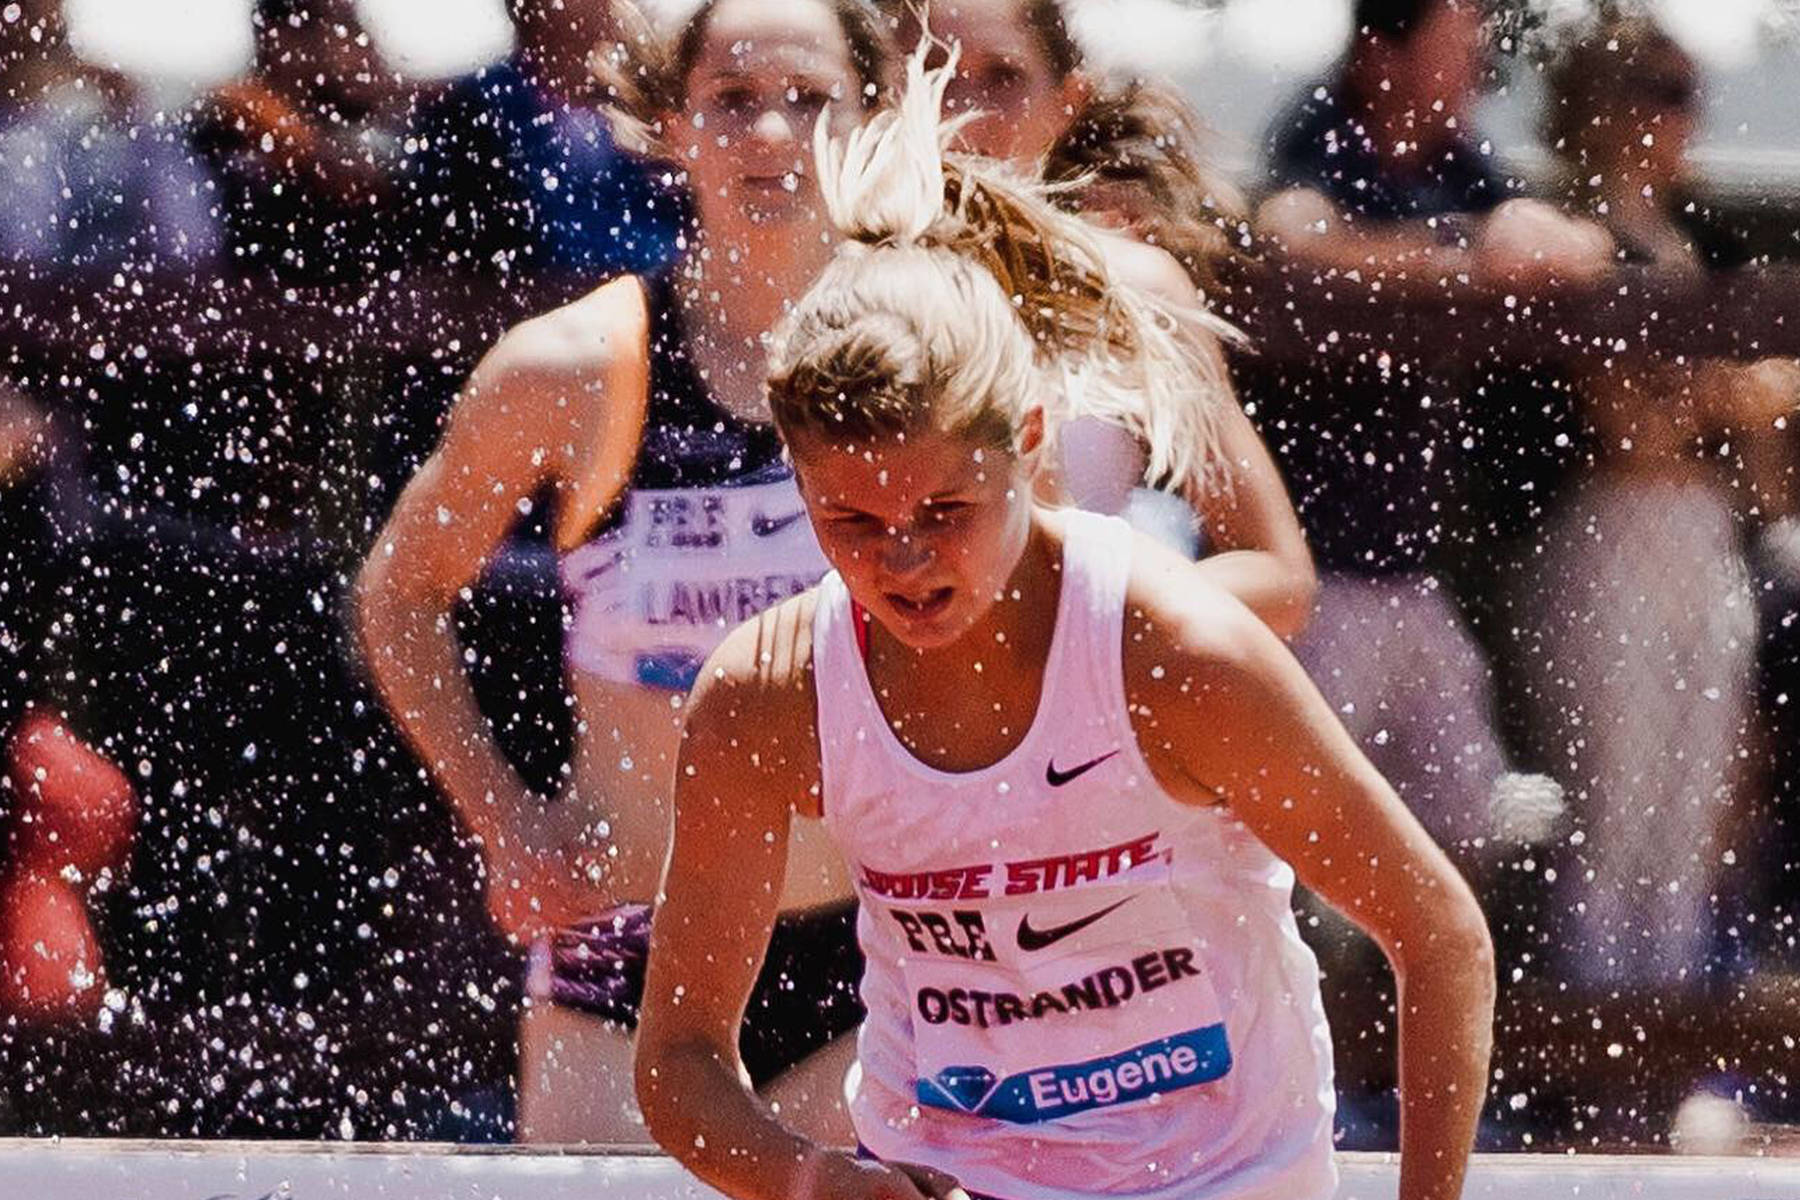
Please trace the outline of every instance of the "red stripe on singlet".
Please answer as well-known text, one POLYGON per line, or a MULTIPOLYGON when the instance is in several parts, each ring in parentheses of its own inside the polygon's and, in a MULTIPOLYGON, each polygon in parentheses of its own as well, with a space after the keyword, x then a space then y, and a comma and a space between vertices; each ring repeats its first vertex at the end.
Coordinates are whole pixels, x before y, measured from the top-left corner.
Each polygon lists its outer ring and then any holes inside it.
POLYGON ((870 634, 869 629, 870 618, 868 612, 852 598, 850 607, 853 623, 853 632, 860 655, 866 665, 868 659, 870 634))
MULTIPOLYGON (((858 651, 866 669, 869 651, 869 614, 856 600, 850 599, 850 608, 853 634, 858 651)), ((820 816, 824 816, 824 796, 821 790, 820 799, 820 816)))

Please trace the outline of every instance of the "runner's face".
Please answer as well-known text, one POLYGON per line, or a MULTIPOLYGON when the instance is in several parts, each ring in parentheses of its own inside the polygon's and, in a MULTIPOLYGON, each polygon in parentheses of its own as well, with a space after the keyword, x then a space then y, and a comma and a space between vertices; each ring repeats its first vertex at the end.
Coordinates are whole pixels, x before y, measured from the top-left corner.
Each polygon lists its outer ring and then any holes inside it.
MULTIPOLYGON (((974 153, 1031 167, 1067 128, 1082 86, 1080 76, 1058 79, 1053 73, 1040 40, 1024 21, 1018 0, 956 0, 931 6, 930 23, 932 36, 946 44, 961 44, 961 53, 956 74, 946 90, 945 109, 948 116, 975 109, 985 114, 960 132, 959 146, 974 153)), ((942 62, 941 51, 931 65, 942 62)))
POLYGON ((673 139, 708 232, 734 242, 774 231, 791 240, 805 224, 818 225, 821 219, 818 190, 811 174, 811 139, 817 117, 828 109, 839 133, 860 114, 860 86, 844 33, 830 8, 816 2, 776 5, 760 0, 722 0, 709 17, 704 43, 686 80, 686 110, 674 117, 673 139))
POLYGON ((896 639, 919 650, 951 645, 982 617, 1001 593, 1025 549, 1030 527, 1031 488, 1029 459, 955 435, 928 432, 884 439, 872 445, 832 444, 812 434, 789 440, 805 501, 822 549, 856 600, 896 639))

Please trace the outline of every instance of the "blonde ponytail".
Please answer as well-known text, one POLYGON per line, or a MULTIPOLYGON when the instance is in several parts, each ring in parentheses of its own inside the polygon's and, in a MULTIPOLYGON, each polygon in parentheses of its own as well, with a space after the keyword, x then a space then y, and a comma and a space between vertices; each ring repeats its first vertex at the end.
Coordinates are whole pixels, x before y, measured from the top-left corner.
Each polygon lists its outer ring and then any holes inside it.
POLYGON ((1206 334, 1232 331, 1203 311, 1172 315, 1112 276, 1092 226, 1052 204, 1049 189, 998 164, 944 151, 962 119, 944 122, 940 103, 957 61, 926 71, 923 46, 909 58, 901 101, 838 143, 818 127, 815 142, 821 192, 834 226, 861 249, 839 255, 784 321, 771 354, 770 401, 784 430, 838 431, 858 436, 925 425, 997 439, 1015 439, 1027 406, 1042 398, 1049 440, 1073 417, 1094 416, 1130 430, 1149 449, 1149 478, 1178 488, 1201 485, 1217 455, 1217 413, 1230 396, 1217 356, 1209 353, 1206 334))

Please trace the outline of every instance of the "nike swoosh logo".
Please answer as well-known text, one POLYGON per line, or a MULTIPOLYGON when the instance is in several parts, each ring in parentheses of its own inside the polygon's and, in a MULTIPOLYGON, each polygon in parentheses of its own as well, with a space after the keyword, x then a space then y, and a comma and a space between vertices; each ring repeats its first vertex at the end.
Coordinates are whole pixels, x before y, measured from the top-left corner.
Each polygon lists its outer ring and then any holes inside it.
POLYGON ((805 516, 806 511, 803 510, 777 517, 770 517, 760 513, 752 516, 751 531, 756 537, 770 537, 789 527, 805 516))
POLYGON ((1047 765, 1045 775, 1047 783, 1052 787, 1061 787, 1114 757, 1120 752, 1117 748, 1086 762, 1070 770, 1059 770, 1054 764, 1054 758, 1047 765))
POLYGON ((1029 915, 1022 916, 1016 934, 1017 943, 1021 949, 1029 952, 1043 949, 1094 924, 1134 898, 1129 896, 1109 906, 1071 922, 1040 931, 1031 927, 1029 915))

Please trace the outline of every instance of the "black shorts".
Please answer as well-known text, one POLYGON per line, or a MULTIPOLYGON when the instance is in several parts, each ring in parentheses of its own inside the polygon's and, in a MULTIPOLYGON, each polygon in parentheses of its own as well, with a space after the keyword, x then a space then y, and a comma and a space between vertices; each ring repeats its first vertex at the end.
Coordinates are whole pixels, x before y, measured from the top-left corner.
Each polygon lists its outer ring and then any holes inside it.
MULTIPOLYGON (((762 1085, 860 1024, 865 1014, 859 995, 864 960, 856 936, 857 903, 847 900, 779 917, 740 1032, 740 1053, 755 1085, 762 1085)), ((635 1029, 644 986, 651 917, 649 905, 623 905, 557 933, 551 945, 551 998, 556 1004, 635 1029)))

